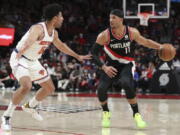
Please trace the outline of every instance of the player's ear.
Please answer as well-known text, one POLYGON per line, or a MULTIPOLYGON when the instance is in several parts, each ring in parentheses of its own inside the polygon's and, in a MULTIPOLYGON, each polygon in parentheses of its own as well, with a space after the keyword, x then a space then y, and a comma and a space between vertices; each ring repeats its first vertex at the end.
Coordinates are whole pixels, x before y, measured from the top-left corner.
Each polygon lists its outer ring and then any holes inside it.
POLYGON ((125 20, 122 18, 120 18, 120 21, 123 22, 125 20))
POLYGON ((58 18, 58 16, 55 16, 51 19, 53 20, 57 20, 58 18))
POLYGON ((56 20, 59 18, 56 16, 52 17, 56 20))

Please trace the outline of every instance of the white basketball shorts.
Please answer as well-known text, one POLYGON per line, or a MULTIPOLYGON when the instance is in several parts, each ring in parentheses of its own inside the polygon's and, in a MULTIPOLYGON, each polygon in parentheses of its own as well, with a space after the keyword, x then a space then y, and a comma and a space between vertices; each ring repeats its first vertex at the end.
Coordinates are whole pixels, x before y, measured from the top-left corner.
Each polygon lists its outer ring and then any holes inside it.
POLYGON ((21 57, 18 61, 16 58, 17 53, 14 51, 13 51, 10 58, 10 65, 12 69, 12 72, 18 81, 21 80, 19 79, 25 76, 29 76, 31 79, 31 81, 34 81, 36 83, 41 83, 47 81, 50 77, 46 69, 42 66, 38 60, 32 61, 29 60, 23 57, 21 57))

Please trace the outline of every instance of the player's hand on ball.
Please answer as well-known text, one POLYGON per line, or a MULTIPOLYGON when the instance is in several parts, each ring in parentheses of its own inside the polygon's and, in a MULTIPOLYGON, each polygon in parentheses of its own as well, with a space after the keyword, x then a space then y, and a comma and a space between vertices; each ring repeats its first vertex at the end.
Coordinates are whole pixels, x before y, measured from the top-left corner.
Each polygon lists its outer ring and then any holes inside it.
POLYGON ((169 61, 173 59, 175 57, 176 53, 176 49, 170 44, 166 44, 168 43, 162 45, 160 50, 158 52, 159 58, 164 61, 169 61))

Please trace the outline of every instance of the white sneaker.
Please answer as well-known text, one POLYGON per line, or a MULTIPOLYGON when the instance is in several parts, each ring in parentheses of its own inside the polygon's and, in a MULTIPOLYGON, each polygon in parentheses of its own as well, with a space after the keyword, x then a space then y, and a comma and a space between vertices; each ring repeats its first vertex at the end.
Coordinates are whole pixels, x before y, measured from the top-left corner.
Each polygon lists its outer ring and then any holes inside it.
POLYGON ((27 103, 22 106, 23 111, 27 112, 27 113, 31 114, 31 116, 35 119, 39 121, 42 121, 43 119, 43 118, 36 109, 36 107, 34 108, 32 108, 29 106, 29 102, 27 103))
POLYGON ((2 120, 1 129, 5 131, 10 131, 11 129, 11 117, 7 116, 2 116, 1 118, 2 120))

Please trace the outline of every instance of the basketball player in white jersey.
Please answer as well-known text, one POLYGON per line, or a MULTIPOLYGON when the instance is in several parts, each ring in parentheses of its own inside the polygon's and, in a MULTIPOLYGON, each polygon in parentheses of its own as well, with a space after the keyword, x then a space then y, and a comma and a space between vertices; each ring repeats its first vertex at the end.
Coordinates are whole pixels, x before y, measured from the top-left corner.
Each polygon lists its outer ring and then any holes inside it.
POLYGON ((22 106, 23 110, 30 113, 35 119, 40 120, 44 120, 35 109, 39 103, 41 101, 55 90, 53 83, 48 73, 44 67, 40 64, 38 60, 46 49, 51 43, 54 44, 57 49, 69 55, 74 57, 80 61, 88 59, 92 59, 90 55, 83 56, 78 54, 73 51, 64 43, 59 39, 58 34, 55 28, 60 28, 63 22, 62 9, 60 5, 56 4, 52 4, 44 7, 44 15, 45 21, 37 24, 33 25, 29 30, 22 38, 12 53, 10 59, 10 64, 13 73, 19 82, 20 86, 13 95, 12 100, 9 105, 7 110, 3 113, 2 120, 1 129, 6 130, 11 130, 11 118, 15 109, 17 105, 19 105, 24 98, 27 93, 31 90, 32 85, 32 81, 39 84, 41 87, 36 94, 29 102, 22 106))

